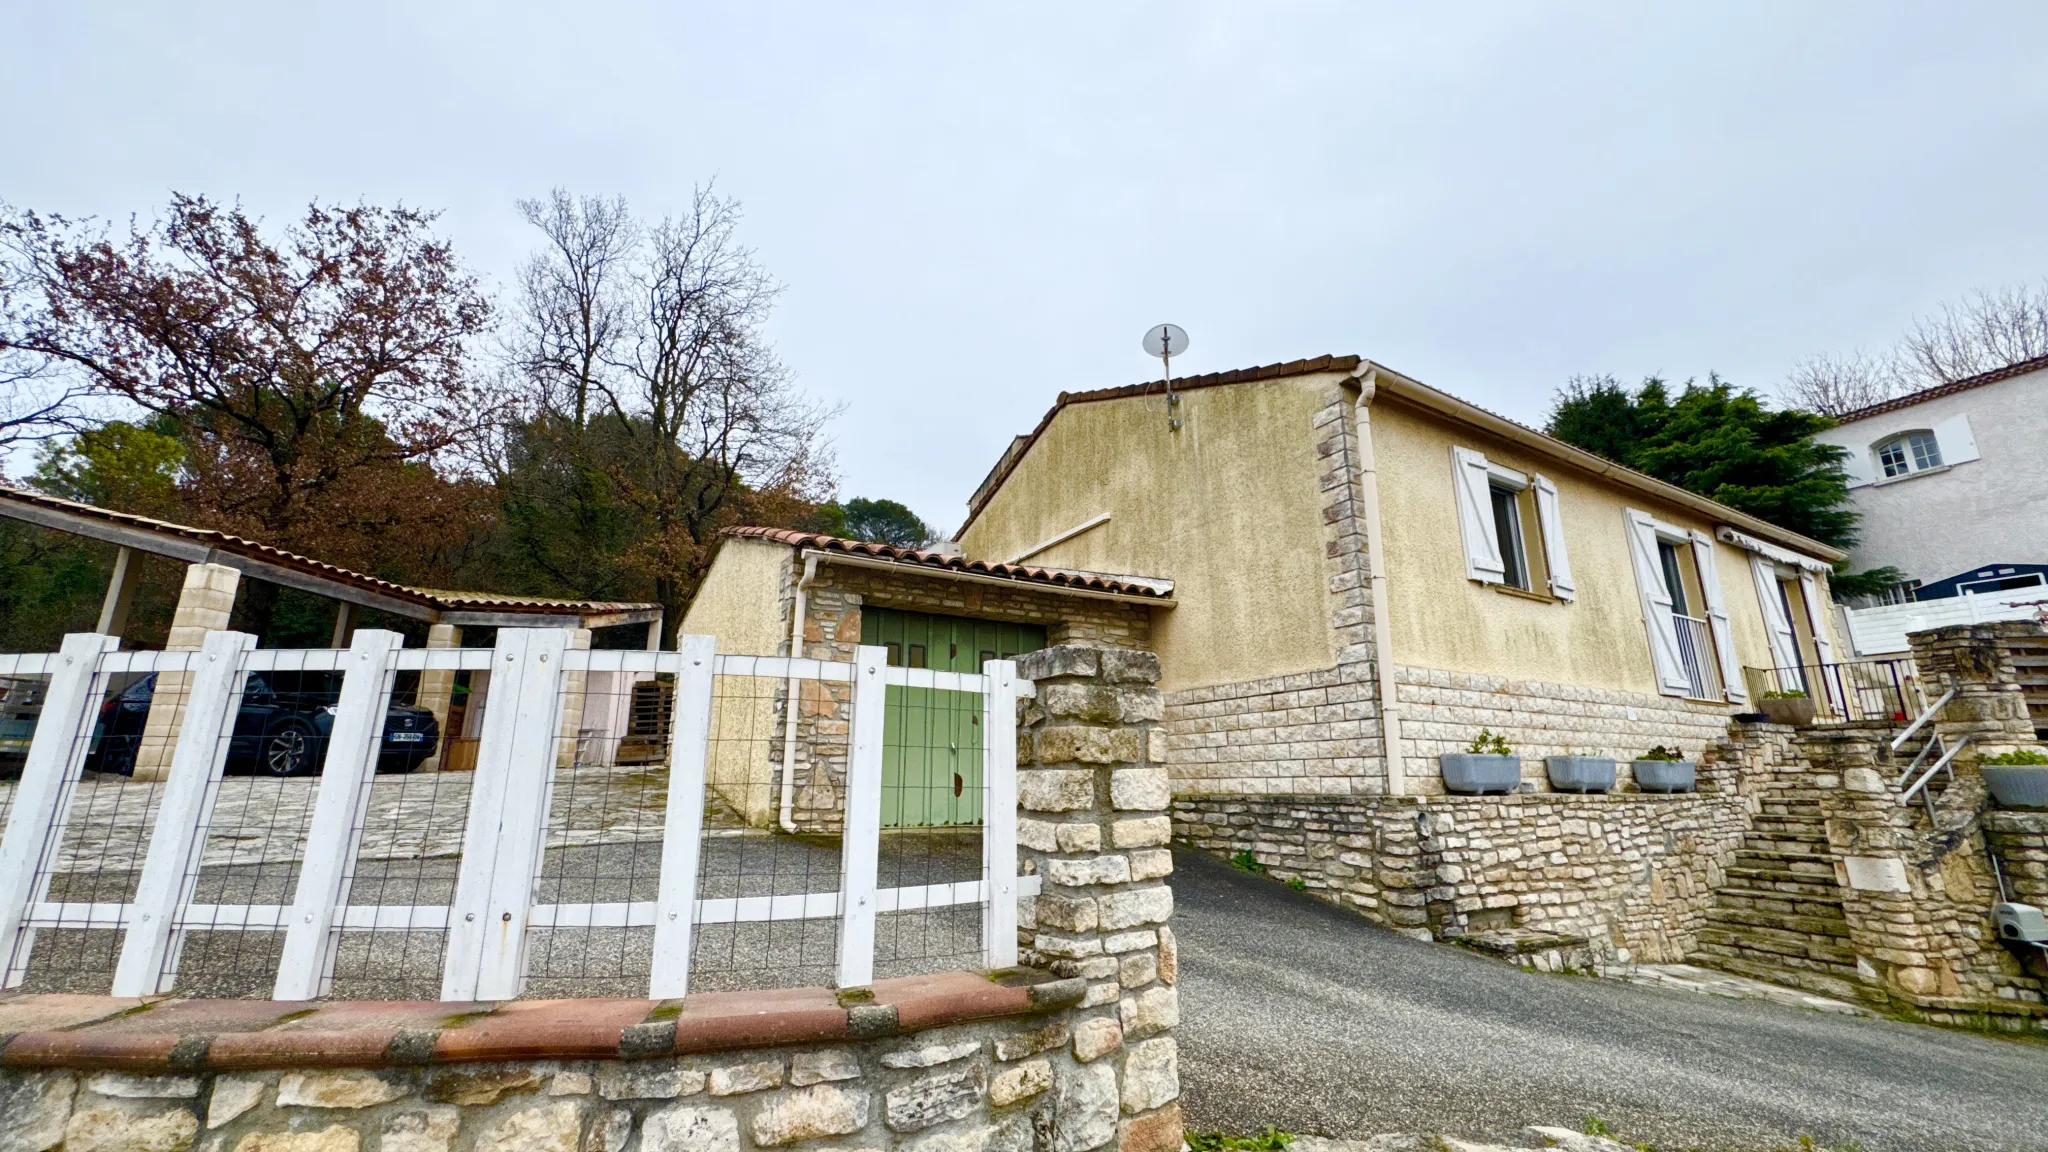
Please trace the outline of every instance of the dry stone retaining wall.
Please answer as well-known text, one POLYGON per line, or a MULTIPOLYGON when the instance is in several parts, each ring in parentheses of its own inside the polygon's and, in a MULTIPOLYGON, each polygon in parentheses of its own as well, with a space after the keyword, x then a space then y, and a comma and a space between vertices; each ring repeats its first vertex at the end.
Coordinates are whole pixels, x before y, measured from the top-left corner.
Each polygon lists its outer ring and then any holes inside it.
POLYGON ((1668 796, 1635 793, 1406 798, 1182 797, 1175 802, 1176 833, 1197 848, 1227 857, 1246 851, 1279 880, 1300 879, 1312 893, 1417 937, 1448 939, 1516 929, 1586 938, 1586 949, 1596 963, 1680 960, 1688 950, 1748 824, 1748 807, 1730 774, 1702 765, 1700 793, 1668 796))

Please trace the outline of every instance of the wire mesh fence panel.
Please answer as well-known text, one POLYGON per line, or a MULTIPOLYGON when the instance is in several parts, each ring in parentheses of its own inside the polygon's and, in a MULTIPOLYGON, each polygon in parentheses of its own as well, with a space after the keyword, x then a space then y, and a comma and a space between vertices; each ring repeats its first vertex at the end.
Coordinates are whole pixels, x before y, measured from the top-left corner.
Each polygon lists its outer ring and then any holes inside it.
MULTIPOLYGON (((431 661, 438 667, 383 671, 388 685, 387 717, 368 794, 352 815, 347 841, 355 847, 339 879, 342 913, 331 951, 331 976, 324 995, 338 999, 434 999, 439 998, 449 914, 460 866, 475 773, 449 762, 441 735, 447 727, 447 701, 418 687, 452 686, 460 674, 471 686, 488 682, 489 650, 444 649, 403 654, 419 665, 431 661)), ((480 717, 483 694, 473 686, 465 694, 480 717)))
POLYGON ((651 695, 673 701, 673 674, 627 668, 628 663, 650 663, 643 653, 589 652, 586 667, 564 675, 562 733, 555 742, 547 837, 534 902, 557 909, 557 925, 542 926, 538 914, 527 942, 526 997, 641 996, 647 994, 654 938, 652 907, 659 893, 669 772, 665 746, 650 760, 640 740, 628 745, 636 703, 651 695))
MULTIPOLYGON (((179 654, 138 653, 109 655, 94 674, 93 697, 101 702, 69 737, 72 746, 63 763, 80 766, 76 774, 63 781, 51 828, 34 863, 26 929, 15 940, 6 983, 30 992, 107 993, 111 987, 141 874, 189 698, 192 674, 179 654)), ((198 739, 217 741, 225 736, 216 730, 198 739)))
POLYGON ((0 828, 4 828, 11 812, 16 792, 40 718, 50 679, 47 674, 18 674, 10 666, 0 676, 0 828))
POLYGON ((875 975, 882 978, 980 966, 982 954, 982 905, 975 887, 983 877, 984 745, 984 693, 938 686, 938 677, 917 674, 931 662, 979 671, 973 657, 942 638, 933 646, 904 645, 905 682, 886 687, 878 885, 885 894, 877 916, 875 975))
POLYGON ((851 696, 849 682, 755 673, 745 658, 724 657, 720 666, 735 673, 714 677, 710 731, 706 753, 705 815, 690 973, 690 989, 708 991, 832 984, 837 960, 848 721, 840 714, 851 696), (794 769, 785 784, 782 773, 785 763, 794 769))
POLYGON ((182 886, 187 902, 179 918, 177 944, 169 951, 164 978, 181 994, 215 997, 268 997, 274 985, 284 942, 284 910, 292 903, 303 863, 316 793, 326 763, 330 734, 341 685, 333 654, 322 650, 267 653, 269 667, 244 675, 222 775, 212 780, 197 827, 205 828, 204 840, 186 867, 182 886))

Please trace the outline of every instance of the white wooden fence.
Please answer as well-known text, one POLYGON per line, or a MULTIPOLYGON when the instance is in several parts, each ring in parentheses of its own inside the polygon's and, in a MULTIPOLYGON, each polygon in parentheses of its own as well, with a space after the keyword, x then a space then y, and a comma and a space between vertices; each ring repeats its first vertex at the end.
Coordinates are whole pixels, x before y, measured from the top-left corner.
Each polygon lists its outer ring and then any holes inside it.
POLYGON ((110 991, 124 997, 171 991, 185 937, 193 930, 283 933, 273 997, 304 1000, 328 993, 342 932, 444 931, 440 998, 461 1001, 517 998, 526 982, 528 937, 534 929, 652 928, 649 996, 680 997, 689 987, 694 928, 713 923, 837 918, 836 983, 849 988, 873 981, 877 916, 914 909, 981 904, 983 953, 990 969, 1016 964, 1019 881, 1016 849, 1015 700, 1035 694, 1010 661, 990 661, 980 675, 891 667, 881 647, 861 647, 852 663, 718 654, 713 636, 685 636, 677 652, 579 651, 567 629, 501 629, 494 649, 403 649, 397 633, 358 630, 348 650, 258 650, 244 633, 211 632, 198 652, 120 652, 111 636, 68 635, 57 654, 0 655, 0 676, 48 676, 42 712, 0 838, 0 944, 8 988, 21 986, 39 928, 121 931, 110 991), (845 786, 845 826, 837 890, 705 899, 699 881, 715 677, 850 683, 853 703, 845 786), (671 674, 675 685, 657 898, 606 903, 537 903, 567 675, 578 672, 671 674), (403 669, 492 673, 452 901, 442 906, 351 904, 349 886, 362 838, 394 674, 403 669), (195 888, 246 674, 277 668, 341 673, 342 679, 298 874, 287 903, 230 905, 195 903, 195 888), (981 880, 878 888, 885 702, 888 685, 980 694, 984 745, 981 880), (181 725, 131 899, 52 902, 49 888, 110 676, 125 673, 189 673, 181 725))
POLYGON ((1908 633, 1953 625, 2038 618, 2048 614, 2048 590, 2036 586, 1991 593, 1966 595, 1844 611, 1852 644, 1858 656, 1868 656, 1910 651, 1908 633))

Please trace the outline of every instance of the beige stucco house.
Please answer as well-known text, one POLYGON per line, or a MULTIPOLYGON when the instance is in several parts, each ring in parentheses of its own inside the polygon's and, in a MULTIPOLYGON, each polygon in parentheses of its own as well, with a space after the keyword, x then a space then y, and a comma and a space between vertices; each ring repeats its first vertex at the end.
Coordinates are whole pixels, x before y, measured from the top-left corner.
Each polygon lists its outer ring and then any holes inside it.
POLYGON ((1745 669, 1811 666, 1836 660, 1825 574, 1841 552, 1565 444, 1358 356, 1328 357, 1177 380, 1172 406, 1159 383, 1062 395, 1034 430, 1016 439, 972 498, 958 544, 972 560, 1102 572, 1136 572, 1173 581, 1175 610, 1155 613, 1149 638, 1161 657, 1171 769, 1181 795, 1432 794, 1442 791, 1436 756, 1463 749, 1484 729, 1507 736, 1540 790, 1544 755, 1581 752, 1628 760, 1659 743, 1696 755, 1751 703, 1745 669))

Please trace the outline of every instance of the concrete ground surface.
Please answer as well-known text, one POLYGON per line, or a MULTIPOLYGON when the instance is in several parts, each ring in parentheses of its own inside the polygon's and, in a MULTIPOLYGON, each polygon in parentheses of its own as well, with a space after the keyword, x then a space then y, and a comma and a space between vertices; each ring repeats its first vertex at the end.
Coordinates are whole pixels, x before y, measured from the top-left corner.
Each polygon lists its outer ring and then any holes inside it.
POLYGON ((1824 1148, 1856 1142, 1869 1152, 2048 1150, 2048 1045, 1616 981, 1532 974, 1454 947, 1409 940, 1270 880, 1179 849, 1174 884, 1181 978, 1180 1073, 1190 1128, 1256 1132, 1267 1126, 1352 1140, 1388 1132, 1497 1133, 1539 1123, 1579 1129, 1591 1113, 1626 1139, 1664 1151, 1778 1149, 1810 1135, 1824 1148))

